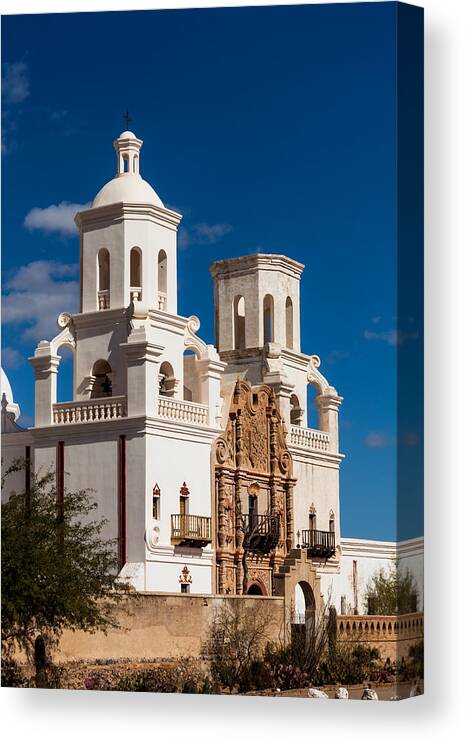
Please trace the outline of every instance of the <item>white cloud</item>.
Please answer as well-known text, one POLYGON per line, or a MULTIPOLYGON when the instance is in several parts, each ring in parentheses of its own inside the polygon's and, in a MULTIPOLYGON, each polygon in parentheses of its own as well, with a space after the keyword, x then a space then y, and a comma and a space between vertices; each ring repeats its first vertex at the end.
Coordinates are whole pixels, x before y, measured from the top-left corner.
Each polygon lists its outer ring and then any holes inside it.
POLYGON ((22 329, 20 339, 25 342, 37 341, 54 337, 58 332, 56 321, 59 314, 63 311, 73 313, 78 311, 79 299, 78 265, 68 265, 53 261, 33 261, 17 270, 5 284, 5 292, 2 302, 2 322, 6 325, 17 326, 22 329))
POLYGON ((3 368, 13 369, 17 368, 24 363, 24 356, 18 351, 14 348, 6 346, 2 348, 1 355, 1 364, 3 368))
POLYGON ((381 432, 370 432, 366 437, 364 442, 366 446, 376 448, 381 448, 385 447, 389 445, 389 438, 385 433, 381 432))
POLYGON ((46 232, 56 232, 64 236, 71 236, 77 232, 76 226, 74 222, 74 217, 78 211, 89 208, 90 203, 83 204, 71 203, 64 201, 56 205, 51 205, 45 208, 34 207, 26 216, 24 222, 24 226, 30 230, 40 230, 46 232))
POLYGON ((5 97, 7 104, 18 104, 25 100, 29 94, 28 68, 26 63, 22 62, 15 62, 11 63, 5 63, 3 72, 2 91, 5 97))
POLYGON ((341 360, 345 360, 349 358, 349 352, 345 351, 333 350, 328 354, 327 359, 327 363, 332 364, 333 364, 341 360))
POLYGON ((403 332, 396 329, 392 329, 387 331, 374 332, 369 330, 365 330, 364 337, 367 340, 381 340, 391 346, 399 346, 408 341, 418 339, 419 335, 418 331, 416 332, 403 332))
POLYGON ((191 227, 181 227, 179 235, 178 244, 180 248, 185 248, 191 245, 211 245, 216 243, 225 235, 232 231, 232 225, 223 223, 211 224, 203 222, 195 224, 191 227))

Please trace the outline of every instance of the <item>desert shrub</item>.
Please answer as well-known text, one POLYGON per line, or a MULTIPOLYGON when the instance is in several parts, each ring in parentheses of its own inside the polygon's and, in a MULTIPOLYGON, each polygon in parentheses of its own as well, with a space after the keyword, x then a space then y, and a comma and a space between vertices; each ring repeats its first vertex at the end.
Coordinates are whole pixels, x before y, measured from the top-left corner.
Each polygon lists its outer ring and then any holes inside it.
POLYGON ((265 682, 266 672, 262 662, 269 630, 270 618, 269 608, 264 604, 254 608, 247 607, 240 601, 232 601, 222 605, 215 615, 209 629, 209 633, 205 648, 206 653, 209 657, 212 677, 215 683, 232 691, 249 692, 265 682))
POLYGON ((423 639, 415 644, 410 647, 408 655, 408 669, 410 670, 410 674, 414 677, 424 678, 424 644, 423 639))
POLYGON ((314 682, 318 684, 328 684, 339 683, 344 685, 361 683, 369 679, 376 673, 382 670, 382 665, 379 650, 375 647, 358 644, 354 645, 341 643, 330 653, 326 653, 319 664, 314 682))
POLYGON ((129 674, 123 677, 118 683, 116 689, 121 691, 136 692, 179 693, 197 693, 212 692, 212 687, 208 678, 202 673, 190 668, 185 665, 182 664, 173 666, 153 668, 129 674))
POLYGON ((10 657, 6 656, 2 658, 1 667, 1 687, 27 687, 28 683, 27 679, 16 661, 10 657))

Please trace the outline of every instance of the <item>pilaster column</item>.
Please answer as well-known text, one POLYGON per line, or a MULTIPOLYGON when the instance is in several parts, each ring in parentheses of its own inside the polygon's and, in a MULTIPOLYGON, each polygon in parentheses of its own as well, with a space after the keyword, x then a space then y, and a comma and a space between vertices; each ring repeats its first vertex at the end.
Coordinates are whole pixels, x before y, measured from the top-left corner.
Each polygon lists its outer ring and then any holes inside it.
POLYGON ((126 358, 127 378, 127 398, 128 416, 156 416, 158 407, 159 385, 159 369, 160 357, 165 347, 153 343, 147 338, 145 327, 140 327, 132 332, 127 343, 122 343, 120 347, 126 358))
POLYGON ((50 343, 43 341, 38 345, 34 356, 28 359, 34 369, 35 375, 35 427, 53 425, 53 406, 56 402, 57 392, 57 375, 61 357, 51 352, 50 343))
POLYGON ((222 374, 227 365, 218 358, 208 358, 197 361, 199 374, 200 392, 202 403, 208 405, 208 423, 210 427, 219 428, 221 425, 221 409, 222 403, 221 392, 221 382, 222 374))
POLYGON ((333 453, 339 453, 338 426, 338 417, 339 409, 342 403, 343 399, 334 392, 329 391, 319 395, 315 399, 318 411, 318 428, 323 431, 328 432, 330 436, 330 445, 329 450, 333 453))

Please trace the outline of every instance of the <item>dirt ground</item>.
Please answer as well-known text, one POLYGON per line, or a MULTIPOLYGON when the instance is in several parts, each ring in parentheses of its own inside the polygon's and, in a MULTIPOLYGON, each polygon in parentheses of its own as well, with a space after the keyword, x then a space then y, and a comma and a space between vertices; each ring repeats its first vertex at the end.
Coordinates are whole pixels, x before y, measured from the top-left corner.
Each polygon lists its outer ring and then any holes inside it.
MULTIPOLYGON (((409 698, 412 685, 411 681, 406 683, 387 683, 381 684, 371 683, 372 689, 376 691, 379 700, 389 700, 394 696, 398 696, 402 699, 409 698)), ((308 698, 308 687, 301 689, 296 689, 274 694, 264 693, 258 695, 273 695, 277 697, 291 697, 308 698)), ((347 686, 349 693, 349 700, 360 700, 362 695, 364 686, 360 685, 347 686)), ((325 686, 318 689, 327 693, 330 699, 334 699, 335 692, 338 686, 325 686)), ((421 683, 421 688, 423 692, 423 683, 421 683)), ((320 700, 318 699, 308 699, 311 700, 320 700)))

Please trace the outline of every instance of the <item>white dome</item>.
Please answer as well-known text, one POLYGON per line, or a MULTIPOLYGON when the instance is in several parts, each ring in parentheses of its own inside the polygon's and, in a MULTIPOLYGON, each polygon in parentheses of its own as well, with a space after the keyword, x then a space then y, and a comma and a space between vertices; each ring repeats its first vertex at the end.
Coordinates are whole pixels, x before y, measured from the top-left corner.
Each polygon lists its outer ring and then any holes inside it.
POLYGON ((98 207, 120 202, 133 203, 146 203, 153 204, 164 209, 163 203, 155 191, 140 175, 134 174, 121 174, 110 181, 98 192, 92 204, 92 208, 98 207))
POLYGON ((13 398, 13 394, 10 383, 6 374, 2 367, 1 372, 1 392, 0 396, 6 395, 5 396, 8 404, 6 409, 10 412, 14 413, 16 419, 20 416, 20 409, 19 405, 15 403, 13 398))
POLYGON ((131 131, 127 130, 126 130, 119 135, 118 139, 137 139, 136 135, 131 131))

